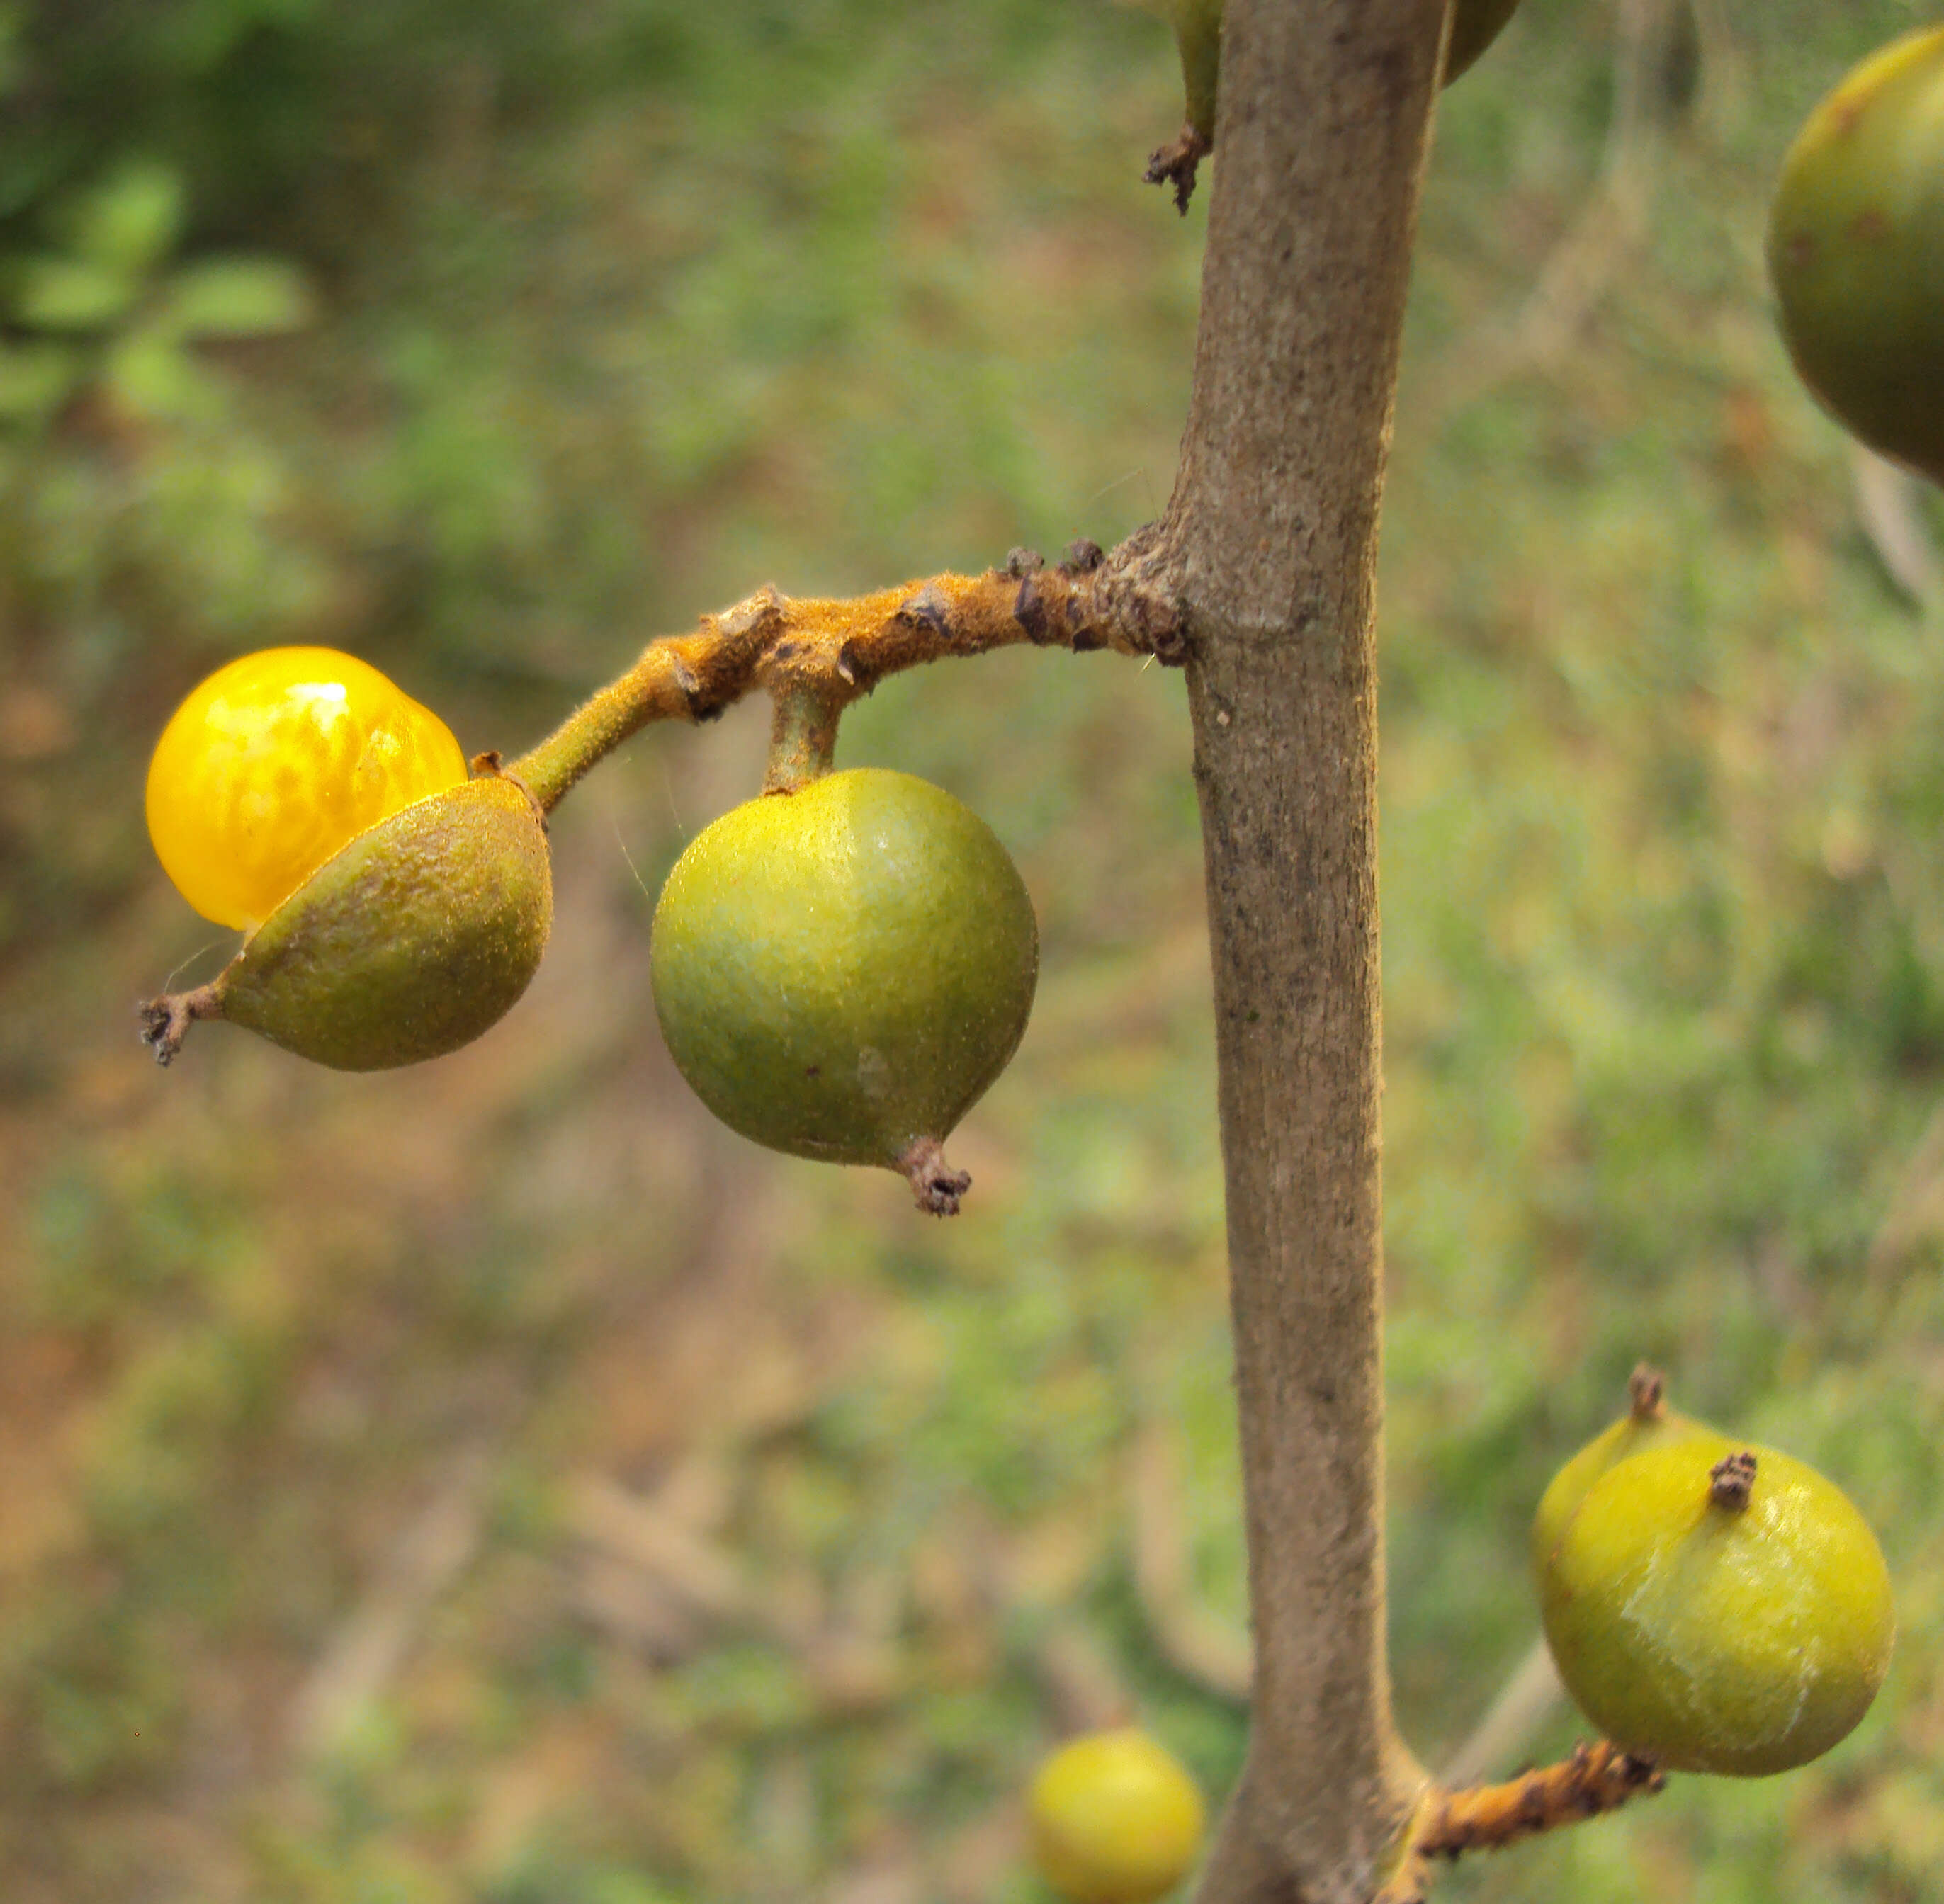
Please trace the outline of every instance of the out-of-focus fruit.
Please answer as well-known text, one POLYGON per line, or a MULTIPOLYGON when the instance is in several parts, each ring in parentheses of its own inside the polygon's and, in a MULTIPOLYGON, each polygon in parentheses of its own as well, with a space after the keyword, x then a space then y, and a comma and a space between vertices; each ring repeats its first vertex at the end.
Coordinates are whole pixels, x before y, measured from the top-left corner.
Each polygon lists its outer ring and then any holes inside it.
POLYGON ((1201 1795, 1184 1768, 1150 1736, 1137 1729, 1124 1728, 1087 1735, 1063 1746, 1041 1767, 1029 1792, 1028 1813, 1033 1859, 1044 1881, 1072 1904, 1150 1904, 1179 1884, 1198 1854, 1205 1819, 1201 1795))
POLYGON ((1803 380, 1843 424, 1872 448, 1944 483, 1944 26, 1908 34, 1858 65, 1812 113, 1786 157, 1772 211, 1767 249, 1783 337, 1803 380))

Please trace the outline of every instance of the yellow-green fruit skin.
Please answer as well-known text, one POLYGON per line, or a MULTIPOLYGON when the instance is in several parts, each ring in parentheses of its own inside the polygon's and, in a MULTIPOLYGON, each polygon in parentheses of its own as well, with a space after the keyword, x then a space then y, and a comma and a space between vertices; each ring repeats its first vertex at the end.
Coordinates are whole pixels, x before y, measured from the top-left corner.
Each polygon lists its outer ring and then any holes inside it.
POLYGON ((405 808, 355 838, 271 914, 219 980, 222 1016, 309 1060, 341 1070, 369 1071, 417 1063, 458 1049, 492 1027, 524 992, 543 953, 552 917, 550 865, 544 827, 529 797, 510 779, 475 779, 405 808))
POLYGON ((1944 483, 1944 26, 1907 35, 1857 66, 1812 113, 1786 158, 1770 218, 1767 251, 1784 339, 1802 380, 1841 423, 1869 446, 1944 483))
POLYGON ((1718 1460, 1739 1447, 1709 1426, 1665 1407, 1644 1417, 1629 1413, 1613 1423, 1580 1450, 1557 1472, 1542 1497, 1531 1530, 1530 1552, 1536 1575, 1542 1573, 1572 1513, 1598 1480, 1618 1462, 1648 1448, 1690 1439, 1705 1441, 1712 1447, 1712 1460, 1718 1460))
POLYGON ((1887 1669, 1895 1633, 1888 1571, 1874 1535, 1845 1495, 1811 1468, 1781 1453, 1757 1447, 1754 1485, 1745 1506, 1723 1507, 1711 1498, 1710 1472, 1720 1456, 1709 1441, 1689 1439, 1648 1449, 1613 1465, 1588 1491, 1568 1520, 1540 1578, 1545 1632, 1564 1683, 1581 1711, 1616 1743, 1672 1769, 1747 1776, 1782 1772, 1821 1755, 1847 1735, 1866 1711, 1887 1669))
POLYGON ((913 775, 867 767, 835 773, 746 803, 714 822, 687 847, 669 876, 653 922, 652 974, 658 1017, 675 1065, 716 1116, 748 1138, 782 1152, 836 1162, 896 1167, 916 1140, 946 1136, 1003 1069, 1023 1033, 1037 979, 1037 931, 1029 897, 1012 861, 990 828, 950 795, 913 775))
POLYGON ((1027 1798, 1029 1830, 1034 1862, 1047 1884, 1072 1904, 1150 1904, 1180 1883, 1198 1853, 1205 1822, 1199 1790, 1180 1764, 1152 1738, 1136 1729, 1124 1728, 1087 1735, 1061 1747, 1038 1770, 1027 1798))

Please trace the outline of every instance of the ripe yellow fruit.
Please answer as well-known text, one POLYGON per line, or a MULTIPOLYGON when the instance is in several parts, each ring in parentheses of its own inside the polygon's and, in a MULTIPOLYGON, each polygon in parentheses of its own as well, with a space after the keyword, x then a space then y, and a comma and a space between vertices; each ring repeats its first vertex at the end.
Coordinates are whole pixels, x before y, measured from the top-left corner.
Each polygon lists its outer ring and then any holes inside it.
POLYGON ((1567 1518, 1540 1573, 1544 1629, 1563 1681, 1580 1709, 1620 1746, 1674 1769, 1749 1776, 1783 1771, 1819 1756, 1845 1736, 1866 1711, 1887 1670, 1895 1632, 1888 1573, 1876 1540, 1851 1503, 1824 1477, 1788 1456, 1760 1447, 1722 1457, 1710 1437, 1666 1441, 1615 1463, 1590 1487, 1567 1518))
POLYGON ((674 1062, 711 1111, 743 1136, 785 1152, 841 1163, 883 1165, 907 1173, 925 1207, 946 1213, 964 1184, 943 1167, 937 1146, 1004 1067, 1023 1035, 1035 986, 1038 936, 1029 898, 1008 854, 988 826, 946 792, 889 769, 837 772, 750 801, 723 816, 691 842, 669 876, 653 922, 652 977, 658 1016, 674 1062))
POLYGON ((1944 26, 1931 26, 1901 38, 1857 66, 1814 110, 1786 156, 1771 214, 1767 251, 1784 339, 1802 380, 1841 423, 1871 447, 1944 484, 1944 26))
POLYGON ((1204 1824, 1204 1803, 1193 1781, 1179 1762, 1145 1733, 1127 1727, 1076 1738, 1053 1755, 1036 1773, 1027 1801, 1033 1859, 1045 1881, 1072 1904, 1150 1904, 1178 1884, 1199 1852, 1204 1824))
POLYGON ((147 822, 156 852, 168 875, 196 911, 218 923, 252 931, 349 841, 412 804, 464 783, 468 770, 456 739, 438 718, 356 657, 321 647, 282 647, 247 655, 218 670, 188 696, 168 724, 153 754, 146 785, 147 822))

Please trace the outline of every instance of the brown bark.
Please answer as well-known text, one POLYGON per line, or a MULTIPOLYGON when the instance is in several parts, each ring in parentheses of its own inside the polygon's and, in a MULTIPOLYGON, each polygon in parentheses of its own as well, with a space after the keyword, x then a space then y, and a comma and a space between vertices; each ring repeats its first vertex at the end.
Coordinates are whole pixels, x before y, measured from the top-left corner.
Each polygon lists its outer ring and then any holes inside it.
POLYGON ((1385 1639, 1381 1357, 1380 1017, 1376 862, 1374 569, 1377 519, 1419 189, 1441 49, 1442 0, 1228 0, 1213 199, 1192 403, 1177 488, 1153 557, 1188 611, 1195 765, 1204 832, 1256 1668, 1250 1755, 1201 1884, 1201 1904, 1367 1904, 1392 1873, 1425 1781, 1391 1727, 1385 1639))

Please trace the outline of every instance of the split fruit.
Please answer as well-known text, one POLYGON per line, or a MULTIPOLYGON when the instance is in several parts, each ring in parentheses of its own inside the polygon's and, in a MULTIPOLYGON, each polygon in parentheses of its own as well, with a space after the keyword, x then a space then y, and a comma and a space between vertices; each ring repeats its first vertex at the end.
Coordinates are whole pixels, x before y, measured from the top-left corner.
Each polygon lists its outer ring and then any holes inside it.
POLYGON ((1047 1884, 1072 1904, 1149 1904, 1175 1887, 1192 1865, 1199 1851, 1205 1821, 1201 1795, 1183 1767, 1152 1738, 1137 1729, 1123 1728, 1086 1735, 1067 1743, 1041 1765, 1028 1796, 1029 1827, 1034 1862, 1047 1884))
POLYGON ((920 779, 887 769, 835 772, 752 801, 720 817, 689 844, 668 878, 653 922, 652 982, 662 1029, 677 1067, 715 1115, 743 1135, 780 1152, 841 1163, 885 1166, 907 1175, 922 1206, 941 1214, 953 1211, 970 1179, 945 1167, 941 1143, 1002 1070, 1023 1035, 1037 977, 1037 931, 1029 898, 1011 860, 992 830, 952 796, 920 779))
POLYGON ((1812 113, 1786 157, 1771 214, 1767 250, 1784 339, 1802 380, 1841 423, 1872 448, 1944 484, 1944 27, 1928 27, 1901 38, 1856 66, 1812 113))
POLYGON ((1565 1687, 1585 1715, 1618 1745, 1672 1769, 1749 1776, 1785 1771, 1828 1752, 1859 1721, 1883 1679, 1893 1643, 1894 1619, 1887 1570, 1875 1536, 1847 1497, 1813 1469, 1772 1449, 1743 1447, 1691 1423, 1687 1432, 1663 1432, 1599 1471, 1563 1518, 1540 1564, 1540 1589, 1546 1635, 1565 1687))
POLYGON ((151 835, 165 868, 198 911, 248 932, 242 951, 211 985, 146 1006, 144 1035, 166 1063, 194 1018, 224 1017, 304 1057, 340 1069, 369 1070, 414 1063, 457 1049, 490 1028, 521 995, 539 963, 551 923, 550 864, 542 817, 523 789, 497 774, 469 780, 457 742, 439 719, 356 658, 321 648, 269 650, 229 664, 192 694, 166 727, 151 764, 146 801, 151 835))

